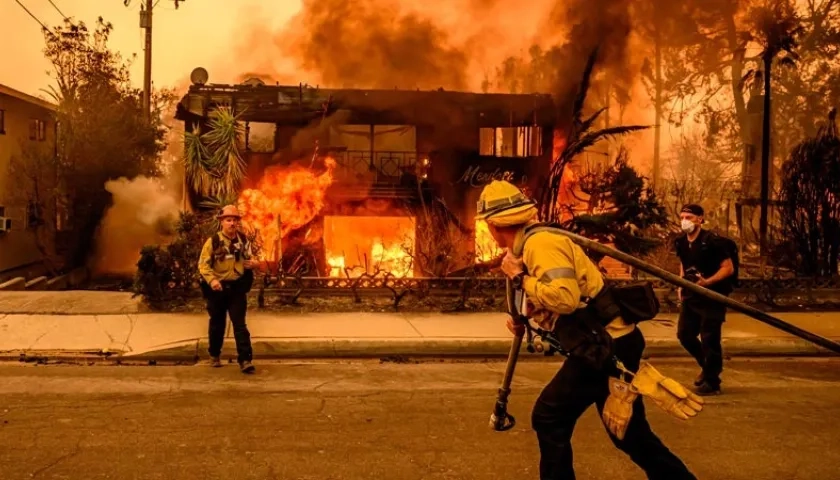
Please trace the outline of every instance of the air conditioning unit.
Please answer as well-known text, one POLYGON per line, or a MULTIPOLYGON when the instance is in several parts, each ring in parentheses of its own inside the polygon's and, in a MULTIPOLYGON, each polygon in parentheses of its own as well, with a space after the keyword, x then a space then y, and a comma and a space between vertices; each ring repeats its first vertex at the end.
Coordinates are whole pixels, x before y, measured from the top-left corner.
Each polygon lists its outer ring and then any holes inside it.
POLYGON ((12 227, 12 219, 0 216, 0 233, 4 233, 10 231, 12 227))

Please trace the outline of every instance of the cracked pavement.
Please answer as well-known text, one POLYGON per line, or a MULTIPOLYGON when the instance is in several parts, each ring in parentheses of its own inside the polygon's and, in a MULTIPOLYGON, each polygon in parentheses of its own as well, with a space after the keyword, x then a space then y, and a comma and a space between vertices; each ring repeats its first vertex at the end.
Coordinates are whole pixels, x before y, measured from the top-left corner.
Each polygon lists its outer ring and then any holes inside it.
MULTIPOLYGON (((205 365, 138 367, 0 364, 0 462, 3 480, 44 479, 264 479, 314 480, 343 479, 495 479, 538 478, 536 438, 530 428, 530 409, 541 388, 555 372, 560 361, 522 361, 517 368, 509 409, 519 422, 511 432, 492 432, 487 425, 504 368, 504 362, 430 362, 401 364, 368 362, 258 362, 255 376, 243 376, 233 364, 214 370, 205 365)), ((840 466, 840 419, 840 359, 736 359, 725 364, 723 396, 710 398, 705 412, 687 423, 671 418, 648 402, 648 413, 655 431, 701 479, 750 480, 760 478, 815 480, 834 478, 840 466)), ((641 480, 645 476, 609 442, 593 408, 579 421, 574 440, 577 477, 619 480, 641 480)), ((688 385, 698 371, 688 361, 655 359, 656 368, 688 385)))

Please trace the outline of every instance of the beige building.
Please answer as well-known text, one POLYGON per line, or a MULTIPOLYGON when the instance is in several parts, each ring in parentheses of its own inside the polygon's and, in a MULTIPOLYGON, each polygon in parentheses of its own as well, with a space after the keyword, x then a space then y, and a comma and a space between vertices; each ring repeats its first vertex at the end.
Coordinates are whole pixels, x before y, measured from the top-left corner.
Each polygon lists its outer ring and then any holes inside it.
POLYGON ((27 267, 43 260, 45 251, 50 254, 55 248, 55 221, 49 215, 55 216, 56 162, 56 105, 0 84, 0 276, 11 270, 27 267))

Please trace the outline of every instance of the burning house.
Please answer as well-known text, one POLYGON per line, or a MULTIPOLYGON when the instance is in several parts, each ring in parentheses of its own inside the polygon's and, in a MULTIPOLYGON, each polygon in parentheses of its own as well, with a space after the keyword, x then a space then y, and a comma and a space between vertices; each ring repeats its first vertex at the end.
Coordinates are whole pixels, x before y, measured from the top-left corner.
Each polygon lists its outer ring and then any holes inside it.
POLYGON ((534 193, 546 176, 552 156, 555 108, 550 95, 483 94, 443 91, 328 89, 299 86, 267 85, 257 80, 238 85, 205 84, 206 72, 179 102, 176 118, 184 122, 186 130, 203 129, 214 107, 227 106, 245 123, 244 156, 249 174, 239 200, 245 222, 262 231, 263 253, 269 260, 278 259, 286 270, 299 267, 301 257, 309 258, 309 276, 356 276, 362 273, 389 272, 397 276, 432 276, 461 268, 492 255, 493 243, 484 225, 476 225, 473 219, 481 187, 493 179, 506 179, 534 193), (431 265, 447 256, 445 271, 431 265), (256 131, 269 132, 258 140, 256 131), (456 246, 444 248, 446 241, 456 246))

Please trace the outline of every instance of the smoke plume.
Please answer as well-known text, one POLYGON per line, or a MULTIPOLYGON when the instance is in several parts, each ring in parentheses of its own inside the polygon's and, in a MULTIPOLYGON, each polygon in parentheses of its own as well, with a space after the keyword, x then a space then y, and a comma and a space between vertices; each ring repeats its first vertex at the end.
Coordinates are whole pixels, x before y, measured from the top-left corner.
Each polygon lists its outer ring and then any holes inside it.
MULTIPOLYGON (((570 117, 572 106, 588 56, 597 47, 599 51, 588 102, 602 106, 607 85, 614 95, 610 123, 617 124, 616 106, 621 108, 621 123, 652 124, 650 101, 639 81, 642 63, 650 53, 639 40, 651 26, 653 14, 673 10, 665 0, 646 0, 643 5, 630 0, 530 0, 524 9, 522 2, 511 0, 427 0, 419 3, 406 0, 303 0, 300 11, 279 29, 265 22, 266 15, 251 15, 236 46, 238 82, 255 75, 268 83, 307 84, 330 88, 438 89, 508 93, 548 93, 554 95, 560 120, 570 117)), ((653 134, 645 131, 639 138, 653 134)))
POLYGON ((97 237, 98 250, 94 258, 93 273, 101 275, 109 275, 132 276, 136 270, 136 264, 143 246, 151 244, 167 244, 174 236, 171 227, 179 217, 179 196, 177 188, 160 179, 140 176, 130 180, 124 177, 106 182, 105 189, 111 193, 113 200, 100 225, 97 237))
POLYGON ((396 0, 361 0, 350 2, 338 0, 303 0, 300 12, 289 20, 281 29, 274 31, 254 17, 241 30, 248 33, 241 41, 236 51, 244 75, 284 82, 293 77, 292 85, 301 82, 333 88, 374 88, 472 90, 479 88, 485 67, 501 59, 506 53, 499 47, 526 48, 536 34, 535 26, 555 0, 535 0, 528 10, 508 0, 431 0, 420 3, 396 0))
POLYGON ((526 56, 529 48, 536 45, 546 50, 555 50, 555 57, 566 78, 578 77, 589 51, 598 43, 604 51, 603 62, 613 65, 623 65, 631 26, 630 0, 535 0, 523 10, 521 2, 509 0, 431 0, 420 3, 395 0, 360 0, 352 2, 337 0, 303 0, 300 12, 277 32, 254 20, 242 30, 249 32, 238 48, 237 56, 247 64, 248 76, 259 76, 264 79, 288 79, 291 72, 303 70, 308 76, 297 81, 337 88, 373 88, 479 90, 485 72, 492 71, 510 56, 526 56), (265 65, 267 58, 274 59, 271 65, 265 65))

